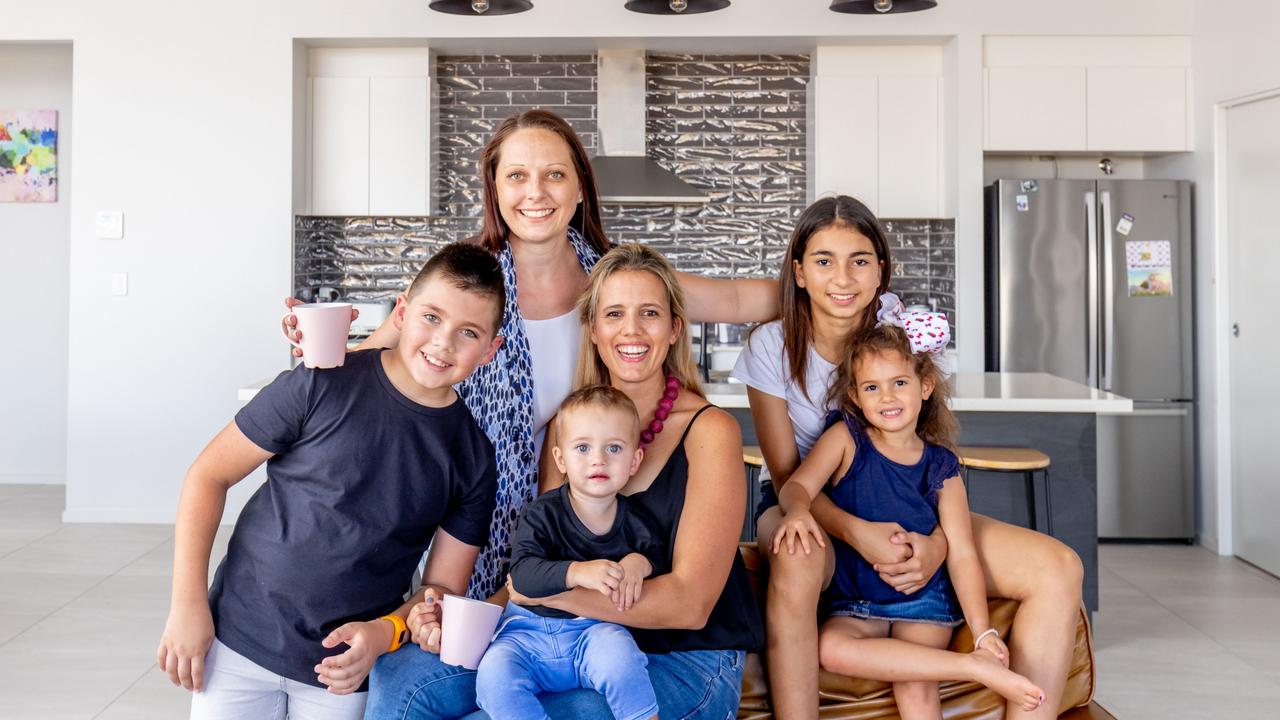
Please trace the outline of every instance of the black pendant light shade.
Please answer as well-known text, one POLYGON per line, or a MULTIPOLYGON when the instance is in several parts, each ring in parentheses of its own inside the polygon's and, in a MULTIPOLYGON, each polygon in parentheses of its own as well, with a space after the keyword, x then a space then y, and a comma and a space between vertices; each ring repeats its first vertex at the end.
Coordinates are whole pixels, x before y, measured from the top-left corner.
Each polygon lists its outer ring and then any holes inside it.
POLYGON ((626 9, 634 12, 648 14, 681 15, 711 12, 723 9, 730 5, 730 0, 630 0, 624 4, 626 9))
POLYGON ((830 6, 830 11, 852 14, 881 14, 914 12, 931 9, 937 5, 936 0, 833 0, 830 6))
POLYGON ((456 15, 502 15, 519 13, 532 9, 533 5, 529 0, 435 0, 428 5, 431 10, 456 15))

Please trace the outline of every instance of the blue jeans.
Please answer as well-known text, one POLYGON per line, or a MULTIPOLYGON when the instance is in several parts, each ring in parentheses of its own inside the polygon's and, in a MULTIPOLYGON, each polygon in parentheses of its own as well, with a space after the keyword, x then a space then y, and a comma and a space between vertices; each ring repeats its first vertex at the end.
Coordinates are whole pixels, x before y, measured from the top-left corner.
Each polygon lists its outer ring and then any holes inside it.
MULTIPOLYGON (((426 652, 411 644, 378 658, 371 674, 365 720, 450 720, 464 717, 468 720, 487 720, 489 716, 476 708, 476 672, 441 662, 437 654, 426 652)), ((745 653, 740 650, 696 650, 647 655, 649 679, 658 700, 659 713, 663 720, 731 720, 736 717, 740 694, 745 653)), ((604 697, 592 690, 577 689, 559 693, 543 693, 537 697, 548 715, 555 720, 593 720, 613 717, 604 697)))
POLYGON ((615 720, 645 720, 658 714, 658 706, 654 691, 645 674, 646 656, 640 652, 629 632, 621 626, 586 618, 547 618, 513 603, 508 603, 499 631, 479 665, 476 678, 477 705, 492 717, 550 720, 536 696, 540 692, 562 692, 579 688, 590 688, 603 695, 615 720))

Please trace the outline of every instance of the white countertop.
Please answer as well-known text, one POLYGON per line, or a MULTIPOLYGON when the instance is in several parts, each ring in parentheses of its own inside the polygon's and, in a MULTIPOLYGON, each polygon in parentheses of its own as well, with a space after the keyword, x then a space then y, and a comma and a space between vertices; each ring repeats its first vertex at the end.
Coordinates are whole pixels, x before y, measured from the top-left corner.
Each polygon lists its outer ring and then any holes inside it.
MULTIPOLYGON (((1132 412, 1132 400, 1045 373, 958 373, 953 377, 954 389, 951 406, 956 412, 1031 412, 1125 414, 1132 412)), ((745 385, 738 383, 712 383, 703 385, 709 401, 723 408, 749 408, 745 385)), ((238 399, 244 403, 251 399, 271 380, 266 379, 238 389, 238 399)))
MULTIPOLYGON (((1125 414, 1132 412, 1132 400, 1045 373, 958 373, 952 377, 954 390, 951 407, 956 412, 1031 412, 1125 414)), ((739 383, 715 383, 704 385, 709 401, 721 407, 730 408, 748 408, 746 386, 739 383)))

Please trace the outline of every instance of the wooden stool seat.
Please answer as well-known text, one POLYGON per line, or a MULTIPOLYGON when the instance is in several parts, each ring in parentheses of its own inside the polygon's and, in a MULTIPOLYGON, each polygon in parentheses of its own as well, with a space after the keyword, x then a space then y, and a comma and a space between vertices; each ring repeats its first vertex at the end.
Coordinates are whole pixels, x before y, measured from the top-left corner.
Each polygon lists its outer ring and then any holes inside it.
POLYGON ((761 450, 759 446, 743 446, 743 460, 744 464, 751 465, 758 468, 763 466, 764 462, 761 450))
POLYGON ((961 464, 971 468, 989 470, 1020 472, 1039 470, 1049 467, 1051 463, 1050 458, 1042 452, 1031 448, 999 447, 977 447, 961 446, 959 450, 959 459, 961 464))
MULTIPOLYGON (((958 449, 958 456, 962 469, 1022 474, 1024 478, 1028 514, 1031 529, 1040 531, 1037 516, 1042 515, 1045 522, 1045 531, 1052 536, 1052 513, 1049 471, 1051 460, 1045 453, 1032 448, 963 446, 958 449), (1034 475, 1038 472, 1044 475, 1044 505, 1042 509, 1037 507, 1034 475)), ((968 472, 965 472, 965 487, 969 489, 968 472)))

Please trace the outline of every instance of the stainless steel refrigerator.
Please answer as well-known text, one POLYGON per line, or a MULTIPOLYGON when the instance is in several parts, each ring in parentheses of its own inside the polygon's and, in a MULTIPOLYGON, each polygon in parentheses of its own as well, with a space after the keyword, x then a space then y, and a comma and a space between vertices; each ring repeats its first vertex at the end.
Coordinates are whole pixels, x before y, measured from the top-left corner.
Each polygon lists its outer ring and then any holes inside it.
POLYGON ((1190 540, 1194 535, 1193 504, 1194 452, 1194 403, 1191 240, 1191 186, 1187 181, 1006 179, 988 186, 986 196, 986 261, 987 367, 988 371, 1046 372, 1133 399, 1134 414, 1098 417, 1098 531, 1101 538, 1190 540))

